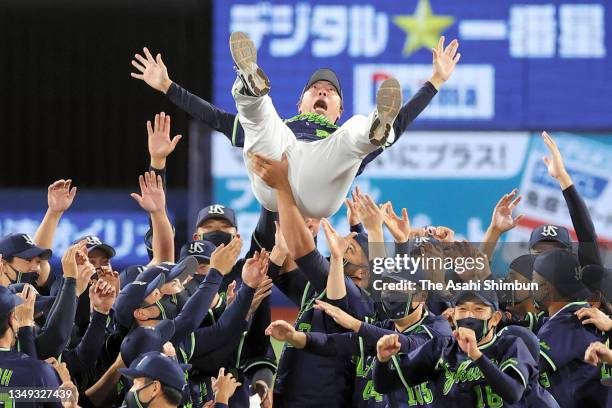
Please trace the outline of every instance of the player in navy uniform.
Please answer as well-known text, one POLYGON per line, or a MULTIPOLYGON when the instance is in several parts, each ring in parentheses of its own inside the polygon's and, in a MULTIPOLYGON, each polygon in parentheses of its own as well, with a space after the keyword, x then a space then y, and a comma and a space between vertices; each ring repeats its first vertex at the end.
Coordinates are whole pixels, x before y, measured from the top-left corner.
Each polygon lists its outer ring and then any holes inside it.
MULTIPOLYGON (((50 389, 58 389, 60 385, 59 377, 51 365, 13 349, 16 343, 16 337, 21 326, 33 325, 34 300, 35 300, 34 292, 27 296, 25 304, 21 297, 16 295, 6 287, 0 285, 0 388, 32 387, 50 389)), ((0 402, 10 407, 14 403, 6 393, 0 393, 0 402)), ((40 406, 36 403, 19 402, 17 406, 26 408, 40 406)), ((61 407, 60 403, 52 405, 61 407)))
POLYGON ((456 294, 453 318, 456 328, 452 337, 435 337, 407 356, 397 367, 389 363, 392 357, 400 351, 401 345, 397 334, 381 337, 377 345, 377 361, 374 368, 374 384, 376 389, 383 390, 397 386, 399 374, 408 385, 415 385, 429 380, 435 382, 434 404, 444 407, 527 407, 524 395, 529 379, 537 373, 537 365, 523 341, 519 338, 511 336, 498 337, 495 330, 501 318, 497 297, 494 291, 481 290, 477 291, 462 291, 456 294), (392 372, 399 369, 401 373, 392 372))
POLYGON ((576 315, 577 311, 590 305, 584 301, 591 295, 581 281, 582 273, 577 257, 568 251, 561 249, 551 249, 539 255, 534 262, 533 282, 538 284, 538 289, 534 294, 534 299, 547 311, 550 316, 537 333, 541 343, 541 358, 540 362, 541 382, 557 400, 562 408, 595 406, 604 407, 612 401, 609 388, 602 386, 601 379, 608 376, 607 371, 593 367, 584 361, 585 352, 591 343, 604 340, 606 336, 591 324, 583 325, 576 315))

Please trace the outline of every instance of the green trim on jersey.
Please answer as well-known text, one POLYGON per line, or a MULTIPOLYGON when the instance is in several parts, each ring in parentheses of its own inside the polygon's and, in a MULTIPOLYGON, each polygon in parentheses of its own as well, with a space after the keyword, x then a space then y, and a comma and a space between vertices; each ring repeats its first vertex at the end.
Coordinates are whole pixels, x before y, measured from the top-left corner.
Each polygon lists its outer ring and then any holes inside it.
POLYGON ((308 113, 303 113, 295 116, 291 118, 285 120, 284 123, 290 123, 295 121, 304 120, 315 123, 319 125, 325 126, 330 128, 337 129, 339 126, 333 123, 323 115, 310 112, 306 112, 308 113))

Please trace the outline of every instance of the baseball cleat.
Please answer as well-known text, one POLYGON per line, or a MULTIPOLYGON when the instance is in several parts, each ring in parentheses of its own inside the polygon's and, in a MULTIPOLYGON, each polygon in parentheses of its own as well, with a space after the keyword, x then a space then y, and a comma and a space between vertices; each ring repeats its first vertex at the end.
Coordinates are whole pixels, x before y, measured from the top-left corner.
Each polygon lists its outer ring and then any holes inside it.
POLYGON ((230 36, 230 49, 233 60, 235 64, 237 73, 244 85, 246 93, 252 96, 264 96, 270 91, 270 83, 268 78, 263 71, 257 64, 257 53, 255 45, 249 37, 244 32, 233 32, 230 36))
POLYGON ((385 144, 391 132, 393 123, 398 114, 402 104, 402 91, 399 82, 394 78, 389 78, 383 82, 377 92, 376 100, 377 108, 374 116, 374 120, 370 128, 369 135, 369 139, 372 144, 376 146, 381 146, 385 144))

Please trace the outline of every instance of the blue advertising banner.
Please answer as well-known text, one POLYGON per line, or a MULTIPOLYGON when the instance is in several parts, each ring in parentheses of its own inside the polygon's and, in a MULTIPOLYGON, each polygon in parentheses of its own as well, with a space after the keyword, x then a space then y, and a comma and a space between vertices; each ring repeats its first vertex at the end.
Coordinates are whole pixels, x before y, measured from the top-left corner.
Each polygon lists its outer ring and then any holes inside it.
POLYGON ((380 82, 390 76, 398 77, 407 100, 431 74, 431 51, 441 35, 460 40, 461 60, 453 76, 415 123, 413 129, 444 130, 470 129, 491 130, 612 130, 612 116, 608 113, 612 102, 612 59, 606 50, 611 38, 612 4, 603 0, 576 1, 572 0, 493 1, 483 0, 412 0, 397 2, 340 1, 318 0, 306 2, 293 0, 251 1, 215 1, 214 102, 226 110, 236 111, 230 90, 235 78, 228 43, 230 31, 244 31, 253 39, 258 49, 258 63, 272 80, 271 96, 281 117, 293 117, 303 87, 314 69, 327 66, 338 73, 344 93, 344 120, 357 113, 368 114, 374 107, 375 92, 380 82))

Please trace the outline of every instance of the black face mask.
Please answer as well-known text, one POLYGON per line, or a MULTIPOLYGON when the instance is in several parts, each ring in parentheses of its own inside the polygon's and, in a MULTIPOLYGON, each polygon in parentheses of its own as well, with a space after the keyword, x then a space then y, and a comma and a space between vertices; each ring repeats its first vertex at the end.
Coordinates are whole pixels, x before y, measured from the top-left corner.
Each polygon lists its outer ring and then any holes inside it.
POLYGON ((498 290, 497 293, 499 300, 500 305, 503 304, 505 309, 513 307, 532 297, 529 294, 522 298, 518 298, 514 290, 498 290))
POLYGON ((154 383, 150 382, 139 389, 132 391, 128 391, 125 398, 125 401, 128 408, 146 408, 150 405, 154 398, 148 402, 144 402, 139 398, 138 393, 142 390, 154 383))
POLYGON ((386 300, 384 294, 381 300, 383 310, 388 319, 395 320, 400 320, 408 316, 413 313, 417 309, 412 307, 413 294, 409 294, 407 301, 398 301, 397 299, 387 298, 386 300))
POLYGON ((15 274, 15 278, 14 282, 10 277, 6 276, 8 277, 10 282, 13 283, 28 283, 33 285, 37 281, 39 277, 39 273, 36 272, 24 273, 18 270, 9 264, 7 264, 13 271, 15 274))
POLYGON ((217 246, 219 246, 222 244, 228 245, 234 237, 234 235, 223 231, 215 230, 217 231, 212 231, 207 233, 201 234, 201 239, 211 242, 217 246))
POLYGON ((537 291, 531 291, 531 295, 533 300, 533 303, 536 309, 541 310, 544 305, 544 303, 543 303, 548 297, 549 290, 548 289, 548 284, 544 285, 545 289, 544 291, 542 285, 539 285, 539 287, 537 291))
POLYGON ((489 331, 488 324, 489 320, 473 318, 474 317, 467 317, 469 318, 464 318, 456 321, 457 327, 464 327, 470 329, 474 331, 476 336, 476 341, 479 342, 487 335, 489 331))

